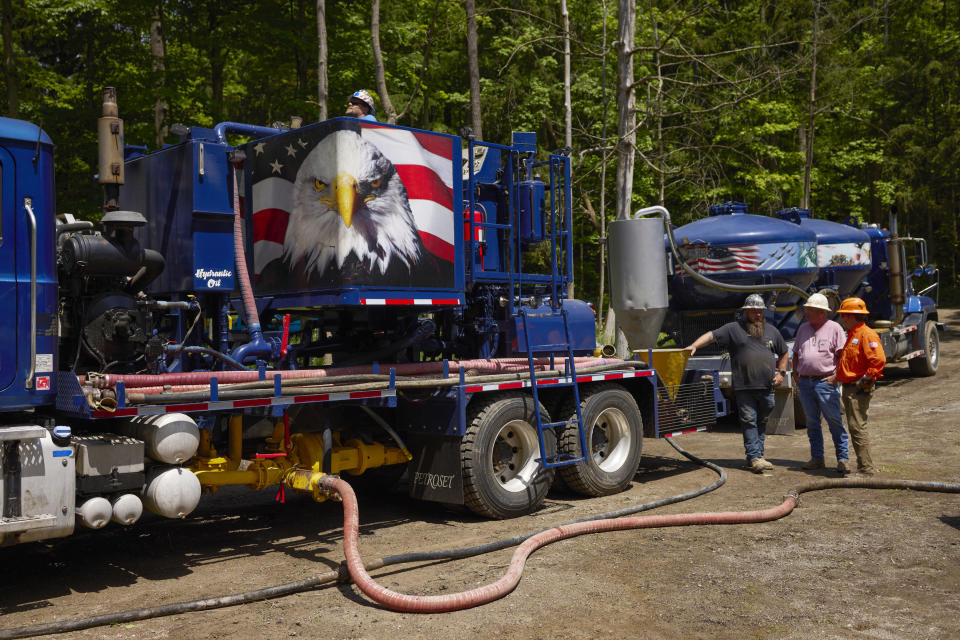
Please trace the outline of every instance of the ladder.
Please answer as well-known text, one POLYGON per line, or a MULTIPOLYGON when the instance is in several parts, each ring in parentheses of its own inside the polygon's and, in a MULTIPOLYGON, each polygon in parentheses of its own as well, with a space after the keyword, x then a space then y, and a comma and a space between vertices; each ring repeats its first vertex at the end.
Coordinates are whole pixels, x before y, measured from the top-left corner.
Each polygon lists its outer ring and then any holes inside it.
POLYGON ((520 308, 516 314, 522 324, 524 337, 526 344, 537 431, 542 465, 546 469, 575 464, 583 461, 586 447, 581 411, 579 390, 572 346, 570 341, 566 310, 560 305, 552 306, 548 313, 531 313, 525 308, 520 308), (541 412, 535 368, 535 354, 550 354, 552 365, 554 355, 558 352, 566 352, 564 371, 569 381, 550 384, 550 388, 563 387, 572 387, 576 412, 576 424, 578 429, 581 455, 579 457, 569 453, 560 453, 550 456, 546 455, 544 440, 544 430, 567 426, 568 422, 544 422, 541 412), (562 322, 564 342, 548 344, 531 344, 528 318, 556 318, 562 322))

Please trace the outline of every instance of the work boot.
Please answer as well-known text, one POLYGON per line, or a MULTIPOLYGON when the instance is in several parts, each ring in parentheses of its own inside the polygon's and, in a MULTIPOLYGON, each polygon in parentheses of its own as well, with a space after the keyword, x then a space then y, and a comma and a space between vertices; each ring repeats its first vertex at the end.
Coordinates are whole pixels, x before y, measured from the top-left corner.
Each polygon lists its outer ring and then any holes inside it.
POLYGON ((771 470, 774 468, 772 464, 762 458, 755 458, 750 461, 750 469, 755 473, 760 474, 767 470, 771 470))
POLYGON ((825 467, 824 458, 812 458, 806 462, 802 465, 802 469, 807 470, 821 469, 825 467))
POLYGON ((846 476, 850 473, 850 469, 848 463, 848 461, 844 460, 839 460, 836 468, 838 473, 842 476, 846 476))

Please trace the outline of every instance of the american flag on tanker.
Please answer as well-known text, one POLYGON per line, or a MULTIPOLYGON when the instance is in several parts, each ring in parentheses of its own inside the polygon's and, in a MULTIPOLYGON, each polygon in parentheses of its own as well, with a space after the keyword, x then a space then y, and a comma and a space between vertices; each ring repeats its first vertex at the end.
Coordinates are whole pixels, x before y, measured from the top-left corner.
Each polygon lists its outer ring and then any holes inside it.
MULTIPOLYGON (((722 246, 691 245, 681 248, 688 265, 697 272, 707 274, 757 270, 762 262, 756 245, 722 246)), ((677 264, 675 271, 677 275, 682 275, 682 270, 677 264)))
POLYGON ((266 265, 284 257, 284 244, 294 202, 294 186, 300 166, 314 148, 328 135, 345 130, 359 133, 362 139, 376 147, 393 165, 404 186, 416 229, 425 252, 432 263, 451 266, 454 260, 454 174, 459 171, 460 149, 454 149, 454 138, 430 133, 385 127, 372 122, 337 119, 290 131, 263 141, 247 143, 246 173, 251 185, 251 207, 253 221, 254 279, 258 280, 266 265))

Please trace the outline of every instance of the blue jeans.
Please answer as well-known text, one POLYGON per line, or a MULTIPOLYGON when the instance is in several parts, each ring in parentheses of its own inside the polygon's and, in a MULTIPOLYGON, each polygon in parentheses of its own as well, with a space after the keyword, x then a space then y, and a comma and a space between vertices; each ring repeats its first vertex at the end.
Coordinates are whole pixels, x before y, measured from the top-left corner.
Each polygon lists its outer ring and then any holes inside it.
POLYGON ((748 463, 754 459, 764 457, 764 445, 766 425, 775 403, 774 390, 739 390, 735 392, 739 420, 742 431, 746 457, 748 463))
POLYGON ((849 460, 848 435, 844 427, 842 418, 843 408, 840 391, 837 386, 820 380, 804 378, 800 378, 798 388, 799 398, 806 417, 806 425, 811 451, 811 459, 824 459, 824 444, 821 423, 821 416, 826 420, 832 437, 838 462, 849 460))

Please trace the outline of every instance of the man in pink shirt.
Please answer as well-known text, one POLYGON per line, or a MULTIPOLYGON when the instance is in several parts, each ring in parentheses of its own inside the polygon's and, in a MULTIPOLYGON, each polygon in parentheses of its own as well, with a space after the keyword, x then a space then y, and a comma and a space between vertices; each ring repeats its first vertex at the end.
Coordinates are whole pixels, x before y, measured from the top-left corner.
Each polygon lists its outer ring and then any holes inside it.
POLYGON ((807 434, 810 442, 811 459, 802 465, 803 470, 824 468, 824 445, 821 424, 821 415, 826 420, 834 442, 837 461, 837 471, 842 475, 849 473, 849 460, 848 435, 843 424, 843 406, 836 376, 836 366, 846 341, 846 334, 841 325, 827 318, 830 308, 826 297, 821 294, 812 294, 804 305, 806 322, 798 328, 793 349, 793 377, 806 418, 807 434))

